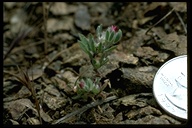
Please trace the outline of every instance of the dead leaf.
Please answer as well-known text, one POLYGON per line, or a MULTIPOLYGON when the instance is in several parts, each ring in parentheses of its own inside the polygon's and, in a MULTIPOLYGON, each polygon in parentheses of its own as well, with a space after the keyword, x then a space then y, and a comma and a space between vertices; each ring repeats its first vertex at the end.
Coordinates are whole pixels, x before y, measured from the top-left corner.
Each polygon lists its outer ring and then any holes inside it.
POLYGON ((33 117, 32 118, 28 118, 27 121, 29 125, 40 125, 40 124, 39 120, 33 117))
POLYGON ((27 87, 23 86, 22 86, 20 90, 15 94, 12 96, 4 98, 3 101, 6 102, 19 99, 22 98, 26 98, 32 95, 31 94, 31 93, 27 87))
POLYGON ((51 110, 55 110, 65 106, 68 101, 65 97, 58 97, 48 94, 50 93, 45 92, 44 94, 43 101, 51 110))
POLYGON ((36 111, 34 108, 34 106, 30 100, 28 99, 21 99, 17 100, 9 102, 5 102, 4 104, 4 108, 8 110, 8 111, 11 115, 14 120, 18 120, 21 116, 22 117, 25 112, 29 109, 33 110, 31 111, 36 111))
POLYGON ((47 112, 46 114, 42 108, 40 111, 40 114, 41 116, 44 121, 49 123, 50 122, 53 120, 48 114, 47 112))
POLYGON ((147 101, 150 96, 152 99, 152 94, 150 93, 140 93, 138 94, 134 94, 130 95, 120 98, 112 103, 114 104, 112 105, 117 105, 117 106, 121 105, 128 106, 134 106, 143 107, 147 106, 147 101))
POLYGON ((179 35, 175 32, 173 33, 171 33, 158 40, 157 41, 157 42, 161 49, 164 49, 169 50, 174 52, 176 56, 187 54, 187 37, 183 35, 179 35))

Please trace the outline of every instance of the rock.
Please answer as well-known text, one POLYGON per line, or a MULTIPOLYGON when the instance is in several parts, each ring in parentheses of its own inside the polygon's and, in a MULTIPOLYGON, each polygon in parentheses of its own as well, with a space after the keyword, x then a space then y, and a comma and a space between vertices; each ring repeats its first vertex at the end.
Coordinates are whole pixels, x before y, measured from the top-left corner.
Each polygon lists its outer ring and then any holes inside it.
POLYGON ((141 57, 145 59, 148 59, 154 56, 157 56, 158 54, 158 52, 153 50, 151 47, 139 47, 136 52, 135 55, 139 57, 141 57))
POLYGON ((87 6, 83 6, 81 4, 75 13, 75 25, 83 30, 90 30, 91 26, 90 20, 91 18, 89 13, 88 10, 87 6))
MULTIPOLYGON (((20 100, 16 100, 9 102, 5 102, 4 104, 4 108, 8 110, 8 111, 11 115, 14 120, 17 120, 23 116, 24 113, 25 115, 26 111, 31 110, 34 112, 37 117, 39 117, 39 116, 36 109, 35 105, 28 99, 18 99, 20 100)), ((41 117, 45 122, 49 122, 52 121, 52 120, 49 115, 44 112, 42 108, 40 111, 41 115, 41 117)), ((33 120, 34 121, 33 123, 38 124, 39 120, 35 119, 30 120, 28 120, 28 123, 32 123, 31 121, 33 120)))
POLYGON ((161 115, 160 118, 165 119, 172 123, 173 124, 181 124, 181 122, 167 115, 161 115))
POLYGON ((175 11, 183 12, 187 12, 187 3, 185 2, 169 2, 170 6, 173 8, 174 8, 175 11))
MULTIPOLYGON (((90 123, 101 124, 111 124, 114 119, 114 117, 112 113, 114 110, 110 107, 108 111, 108 108, 102 112, 104 113, 100 113, 95 110, 97 109, 93 109, 87 114, 89 115, 82 115, 86 117, 83 118, 88 118, 88 119, 90 123)), ((102 108, 101 108, 102 110, 104 109, 102 108)))
POLYGON ((114 109, 110 107, 109 103, 106 104, 101 107, 101 108, 103 112, 103 113, 101 114, 109 119, 114 119, 114 115, 112 113, 116 111, 114 109))
POLYGON ((109 74, 116 69, 119 68, 118 62, 117 61, 115 62, 116 61, 112 62, 109 61, 108 63, 102 66, 99 70, 99 71, 102 75, 102 76, 106 77, 105 76, 109 74))
POLYGON ((26 54, 32 56, 32 55, 37 53, 38 52, 37 47, 33 46, 29 47, 28 47, 24 49, 26 54))
POLYGON ((37 79, 43 75, 43 71, 41 66, 39 65, 34 65, 36 66, 31 66, 27 71, 28 75, 30 80, 33 81, 37 79))
POLYGON ((128 54, 130 53, 124 54, 126 53, 122 52, 118 51, 120 52, 114 52, 113 54, 109 55, 109 62, 116 61, 114 62, 119 62, 123 64, 133 65, 137 65, 139 59, 138 58, 133 56, 133 54, 128 54))
MULTIPOLYGON (((24 32, 26 34, 29 29, 32 29, 32 27, 31 27, 27 24, 26 23, 27 17, 28 17, 24 11, 23 9, 18 9, 13 12, 15 12, 14 15, 10 18, 10 22, 9 20, 11 26, 10 27, 11 34, 14 34, 18 36, 21 36, 22 32, 24 32)), ((24 37, 23 35, 22 39, 24 37)))
MULTIPOLYGON (((30 96, 31 96, 31 92, 29 90, 26 86, 22 86, 20 90, 15 94, 11 96, 7 97, 4 98, 3 101, 6 102, 19 99, 22 98, 26 98, 30 96)), ((10 90, 9 89, 9 91, 10 91, 10 90)))
POLYGON ((118 124, 134 124, 135 122, 136 121, 132 120, 127 119, 127 120, 122 121, 118 124))
POLYGON ((128 87, 129 87, 131 83, 136 88, 138 87, 139 89, 141 85, 142 86, 146 88, 152 88, 153 82, 154 77, 158 69, 159 68, 157 68, 153 66, 143 66, 145 67, 133 68, 123 68, 119 69, 121 70, 123 74, 122 76, 125 80, 125 83, 124 84, 128 87))
POLYGON ((81 67, 80 67, 79 71, 79 75, 82 77, 92 77, 90 78, 94 77, 95 73, 94 72, 93 66, 91 64, 89 65, 85 65, 81 67))
POLYGON ((174 52, 175 56, 177 56, 187 54, 187 37, 183 35, 177 35, 177 33, 175 32, 173 33, 171 33, 158 40, 157 41, 158 44, 161 49, 169 50, 170 51, 174 52))
POLYGON ((115 118, 112 122, 113 123, 117 124, 123 120, 123 113, 121 112, 117 114, 115 118))
POLYGON ((122 41, 121 45, 122 45, 124 53, 128 53, 132 54, 136 52, 139 47, 143 46, 146 41, 149 40, 150 40, 150 36, 146 36, 145 32, 147 31, 143 29, 140 29, 142 30, 136 32, 135 35, 136 36, 134 36, 128 40, 122 41))
POLYGON ((15 6, 17 6, 17 2, 4 2, 3 5, 8 9, 10 9, 14 7, 15 6))
POLYGON ((150 115, 149 115, 147 116, 146 116, 137 120, 130 120, 128 119, 120 122, 120 124, 138 124, 136 125, 141 124, 170 124, 168 120, 162 119, 161 118, 150 115))
POLYGON ((112 5, 114 3, 108 2, 101 3, 99 2, 90 2, 88 3, 90 8, 90 14, 94 17, 92 18, 97 18, 101 15, 104 15, 112 5))
POLYGON ((158 54, 158 52, 153 50, 151 47, 139 47, 135 53, 134 55, 141 58, 140 61, 141 59, 141 63, 142 62, 146 65, 152 64, 152 63, 154 59, 154 57, 155 59, 158 54))
POLYGON ((73 18, 71 17, 64 17, 61 19, 49 18, 47 21, 47 32, 51 33, 63 30, 71 30, 73 27, 73 18))
POLYGON ((54 36, 53 37, 53 38, 55 41, 64 42, 68 40, 70 40, 74 39, 73 36, 69 35, 71 34, 65 33, 60 33, 54 36))
POLYGON ((134 94, 123 97, 113 102, 113 105, 117 105, 116 106, 120 105, 129 106, 133 106, 144 107, 148 105, 147 102, 148 100, 152 98, 152 94, 150 93, 140 93, 138 94, 134 94))
POLYGON ((163 63, 167 60, 170 55, 164 52, 159 52, 159 54, 155 57, 153 59, 153 63, 156 64, 161 64, 162 66, 162 62, 163 63))
POLYGON ((73 87, 74 89, 74 83, 76 81, 73 81, 73 83, 68 83, 66 78, 66 81, 63 80, 63 78, 59 78, 60 76, 59 77, 55 76, 51 78, 51 80, 54 84, 55 86, 59 88, 59 89, 64 91, 65 93, 69 95, 74 93, 73 87))
POLYGON ((53 96, 60 97, 61 95, 61 93, 52 85, 47 86, 44 90, 44 92, 46 92, 52 95, 53 96))
POLYGON ((107 64, 103 65, 99 70, 99 72, 103 75, 101 76, 105 76, 111 73, 115 70, 119 68, 121 64, 122 65, 137 65, 138 61, 138 58, 133 56, 133 54, 126 54, 122 52, 115 52, 113 53, 108 56, 109 60, 107 64))
POLYGON ((140 59, 140 60, 147 65, 156 64, 162 64, 169 56, 170 55, 164 52, 159 51, 155 51, 153 48, 149 47, 139 47, 135 53, 133 54, 136 56, 142 59, 140 59))
POLYGON ((87 64, 88 57, 80 48, 78 43, 73 44, 70 48, 66 49, 66 51, 64 52, 63 53, 61 56, 63 59, 63 64, 65 64, 73 66, 81 66, 87 64))
POLYGON ((170 122, 168 120, 157 117, 150 115, 144 117, 140 119, 139 119, 134 122, 136 124, 170 124, 170 122))
POLYGON ((163 114, 158 110, 157 109, 150 106, 146 106, 146 107, 135 110, 132 110, 130 111, 125 115, 129 118, 127 119, 132 119, 141 117, 149 115, 158 115, 159 116, 163 114))
POLYGON ((4 108, 7 109, 11 116, 12 116, 13 120, 17 120, 21 117, 22 117, 25 112, 29 109, 33 110, 31 111, 36 111, 36 109, 34 107, 33 103, 28 99, 21 99, 17 100, 9 102, 5 102, 4 104, 4 108))
POLYGON ((60 97, 62 96, 58 97, 60 96, 55 96, 49 93, 52 92, 54 90, 52 87, 51 91, 50 89, 48 94, 46 91, 44 94, 43 101, 51 110, 55 110, 60 108, 64 106, 65 106, 68 101, 66 98, 67 97, 60 97))
POLYGON ((67 83, 73 83, 74 85, 74 83, 78 77, 77 74, 74 73, 74 72, 68 70, 64 71, 63 76, 62 74, 63 78, 65 78, 67 83))
POLYGON ((90 10, 89 11, 92 17, 91 18, 91 24, 95 24, 95 23, 104 25, 102 26, 104 27, 108 27, 108 26, 116 24, 116 22, 113 17, 112 18, 109 14, 108 16, 108 10, 109 10, 113 9, 111 8, 113 4, 114 3, 108 2, 101 2, 103 3, 97 2, 91 2, 89 3, 90 7, 89 5, 90 10), (91 4, 93 5, 90 5, 91 4))
POLYGON ((55 15, 66 15, 72 13, 74 13, 76 10, 77 9, 76 6, 70 5, 66 4, 68 3, 62 2, 57 2, 53 3, 53 4, 50 9, 51 12, 55 15))

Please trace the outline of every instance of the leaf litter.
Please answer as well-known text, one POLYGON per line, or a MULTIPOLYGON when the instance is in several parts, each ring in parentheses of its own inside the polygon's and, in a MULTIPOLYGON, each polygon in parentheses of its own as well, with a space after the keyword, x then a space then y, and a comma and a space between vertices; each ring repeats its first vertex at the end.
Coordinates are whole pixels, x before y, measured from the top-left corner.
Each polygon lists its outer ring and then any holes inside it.
POLYGON ((172 58, 180 55, 187 54, 187 38, 186 33, 187 11, 186 2, 131 2, 127 3, 99 2, 61 2, 45 3, 47 12, 47 46, 46 48, 44 35, 45 31, 43 24, 43 4, 39 2, 3 2, 3 20, 4 24, 3 39, 3 52, 4 56, 3 67, 3 107, 5 111, 3 111, 3 124, 28 124, 32 125, 37 124, 57 124, 61 123, 74 124, 184 124, 186 121, 180 121, 169 115, 160 108, 153 97, 152 90, 153 79, 156 72, 163 63, 172 58), (89 33, 95 33, 95 28, 98 24, 102 24, 106 28, 111 25, 116 25, 122 29, 123 37, 116 49, 109 57, 109 62, 100 71, 103 77, 101 81, 108 78, 112 88, 106 87, 101 96, 95 101, 90 100, 85 101, 71 99, 75 95, 74 88, 74 84, 79 75, 83 73, 88 76, 91 75, 88 70, 91 70, 88 58, 80 48, 77 42, 78 38, 78 33, 88 34, 89 33), (21 67, 21 71, 27 68, 28 77, 24 81, 15 79, 18 74, 17 66, 21 67), (31 31, 22 37, 19 33, 23 30, 31 31), (161 18, 170 12, 174 7, 174 10, 160 22, 156 24, 161 18), (34 89, 36 98, 39 103, 39 109, 37 106, 32 89, 34 89), (28 84, 33 83, 30 88, 22 85, 28 84), (151 26, 150 35, 145 34, 151 26))

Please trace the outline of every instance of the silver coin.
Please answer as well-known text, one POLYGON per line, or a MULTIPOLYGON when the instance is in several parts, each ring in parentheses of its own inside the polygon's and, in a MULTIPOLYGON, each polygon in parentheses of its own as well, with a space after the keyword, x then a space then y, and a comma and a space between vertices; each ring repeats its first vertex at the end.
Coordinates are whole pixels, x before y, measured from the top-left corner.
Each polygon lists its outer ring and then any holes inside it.
POLYGON ((181 119, 187 120, 188 104, 187 99, 187 55, 183 55, 174 58, 168 61, 160 67, 160 68, 156 74, 154 79, 153 86, 153 93, 159 105, 167 112, 171 115, 175 117, 177 117, 181 119))

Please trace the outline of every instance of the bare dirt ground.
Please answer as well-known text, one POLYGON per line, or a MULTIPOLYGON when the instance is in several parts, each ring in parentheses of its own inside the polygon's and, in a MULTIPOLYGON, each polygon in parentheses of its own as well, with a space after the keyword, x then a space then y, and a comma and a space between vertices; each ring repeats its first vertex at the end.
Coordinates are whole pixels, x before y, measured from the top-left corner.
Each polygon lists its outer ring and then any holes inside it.
MULTIPOLYGON (((18 125, 51 124, 185 124, 186 122, 175 118, 167 114, 157 103, 153 95, 152 89, 154 76, 161 65, 171 58, 181 55, 187 54, 187 33, 186 29, 187 15, 186 3, 182 2, 132 2, 128 3, 98 2, 63 2, 59 3, 55 2, 50 3, 28 2, 4 2, 3 5, 3 104, 3 125, 18 125), (118 26, 123 32, 123 36, 117 47, 109 57, 109 62, 101 70, 103 76, 102 81, 108 78, 111 84, 111 88, 107 87, 103 92, 103 96, 93 101, 88 99, 87 101, 71 99, 75 94, 74 89, 74 84, 79 75, 81 69, 87 69, 90 63, 86 54, 81 50, 77 41, 79 32, 85 35, 89 33, 95 34, 95 28, 101 23, 104 29, 112 25, 118 26), (41 108, 36 107, 39 103, 41 108)), ((88 69, 85 73, 89 75, 88 69)))

